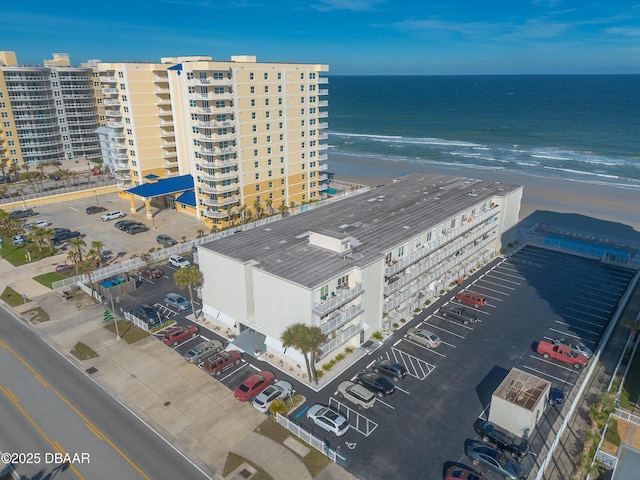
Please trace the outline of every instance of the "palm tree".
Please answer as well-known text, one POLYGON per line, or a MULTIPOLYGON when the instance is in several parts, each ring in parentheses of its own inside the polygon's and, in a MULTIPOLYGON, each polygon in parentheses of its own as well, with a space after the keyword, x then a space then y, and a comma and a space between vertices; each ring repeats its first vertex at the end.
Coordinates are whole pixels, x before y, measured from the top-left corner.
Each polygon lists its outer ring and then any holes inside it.
POLYGON ((44 250, 46 246, 46 248, 52 248, 49 241, 54 235, 53 230, 39 227, 34 227, 33 232, 33 238, 39 250, 44 250))
POLYGON ((238 207, 238 209, 241 219, 241 224, 244 225, 245 223, 246 207, 247 209, 246 205, 243 204, 238 207))
POLYGON ((192 287, 197 285, 203 281, 203 273, 195 266, 191 266, 179 269, 174 274, 174 281, 177 287, 180 289, 188 288, 192 310, 195 319, 197 320, 198 315, 196 313, 194 304, 192 287))
POLYGON ((253 204, 253 207, 256 213, 256 216, 259 221, 260 217, 262 211, 260 200, 256 199, 253 204))
POLYGON ((267 211, 268 214, 272 214, 273 212, 273 200, 271 199, 267 199, 265 203, 266 203, 267 211))
POLYGON ((283 218, 285 217, 289 208, 283 201, 278 207, 278 210, 280 214, 281 214, 283 218))
POLYGON ((101 266, 102 262, 102 248, 104 247, 104 243, 100 241, 93 241, 92 240, 91 245, 96 251, 98 259, 98 266, 101 266))
POLYGON ((231 205, 227 208, 228 222, 228 227, 232 227, 233 226, 232 221, 232 219, 235 215, 235 207, 231 205))
POLYGON ((78 237, 70 239, 70 243, 71 245, 75 251, 78 257, 78 261, 81 262, 83 261, 83 249, 86 245, 86 243, 83 238, 79 237, 78 237))
POLYGON ((5 173, 9 160, 7 157, 3 157, 1 158, 0 159, 0 170, 2 174, 3 180, 3 181, 6 185, 7 182, 7 177, 5 173))
POLYGON ((303 355, 307 369, 308 378, 318 384, 317 373, 315 368, 316 356, 319 350, 319 346, 326 341, 326 337, 322 332, 320 328, 313 326, 311 327, 303 323, 295 323, 286 328, 281 335, 281 340, 284 348, 292 347, 300 351, 303 355))

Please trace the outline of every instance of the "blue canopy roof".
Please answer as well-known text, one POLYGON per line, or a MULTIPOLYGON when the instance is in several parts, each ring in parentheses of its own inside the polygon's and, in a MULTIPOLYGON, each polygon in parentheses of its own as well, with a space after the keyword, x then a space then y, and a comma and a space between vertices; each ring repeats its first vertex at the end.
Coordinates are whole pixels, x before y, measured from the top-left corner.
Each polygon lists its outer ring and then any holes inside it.
POLYGON ((176 203, 180 203, 191 207, 196 207, 196 199, 194 190, 188 190, 183 193, 176 199, 176 203))
POLYGON ((132 188, 126 191, 143 198, 151 198, 169 194, 182 192, 194 189, 194 181, 192 175, 188 174, 179 176, 171 177, 151 183, 146 183, 132 188))

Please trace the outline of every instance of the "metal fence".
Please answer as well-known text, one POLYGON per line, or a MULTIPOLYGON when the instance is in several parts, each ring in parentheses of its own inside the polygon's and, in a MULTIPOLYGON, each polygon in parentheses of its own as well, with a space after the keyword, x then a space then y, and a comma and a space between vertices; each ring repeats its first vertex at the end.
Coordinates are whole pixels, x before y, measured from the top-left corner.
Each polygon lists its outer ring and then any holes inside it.
POLYGON ((616 408, 612 415, 614 415, 634 424, 640 426, 640 417, 620 409, 616 408))
POLYGON ((102 187, 110 186, 115 184, 117 180, 113 179, 107 180, 98 180, 69 187, 59 188, 42 192, 37 192, 26 194, 21 194, 17 196, 7 197, 0 198, 0 205, 9 204, 47 197, 51 198, 51 203, 55 203, 55 196, 81 191, 91 190, 102 187))
POLYGON ((600 462, 608 469, 615 469, 616 467, 618 458, 605 452, 599 449, 595 456, 595 459, 600 462))
POLYGON ((325 455, 334 462, 336 462, 338 458, 344 460, 345 458, 337 452, 324 440, 320 439, 293 422, 278 413, 276 415, 276 419, 278 423, 286 428, 295 435, 325 455))

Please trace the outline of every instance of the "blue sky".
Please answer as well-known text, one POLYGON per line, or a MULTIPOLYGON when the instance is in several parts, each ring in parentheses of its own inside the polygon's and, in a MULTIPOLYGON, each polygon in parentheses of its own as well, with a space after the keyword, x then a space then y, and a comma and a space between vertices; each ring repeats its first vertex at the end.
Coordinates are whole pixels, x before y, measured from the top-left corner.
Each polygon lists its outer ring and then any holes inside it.
POLYGON ((159 61, 160 57, 203 54, 225 61, 232 55, 256 55, 259 61, 279 61, 330 64, 330 74, 493 74, 516 73, 640 73, 640 0, 510 0, 506 1, 356 0, 170 0, 71 3, 34 0, 27 2, 6 2, 0 12, 0 50, 16 51, 20 64, 40 64, 54 52, 70 54, 74 66, 93 58, 105 61, 159 61))

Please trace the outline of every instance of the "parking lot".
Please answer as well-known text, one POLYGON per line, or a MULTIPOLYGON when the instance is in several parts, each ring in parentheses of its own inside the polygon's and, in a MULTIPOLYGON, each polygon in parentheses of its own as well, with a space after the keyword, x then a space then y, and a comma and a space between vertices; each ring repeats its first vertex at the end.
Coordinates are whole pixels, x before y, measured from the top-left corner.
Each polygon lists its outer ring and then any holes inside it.
MULTIPOLYGON (((199 230, 204 229, 204 235, 209 233, 203 223, 191 216, 168 209, 159 209, 152 206, 154 219, 147 218, 142 200, 137 200, 136 205, 138 209, 134 214, 129 211, 129 200, 119 198, 116 193, 109 194, 67 201, 62 204, 53 204, 35 207, 36 215, 24 220, 28 223, 44 220, 51 224, 46 228, 68 228, 73 231, 80 231, 89 250, 93 241, 101 241, 104 245, 101 250, 111 253, 107 261, 116 261, 147 252, 152 248, 161 247, 156 241, 156 235, 166 234, 180 242, 183 236, 188 240, 197 238, 199 230), (107 208, 107 211, 120 210, 125 213, 124 219, 138 221, 147 226, 149 231, 131 235, 114 228, 116 220, 104 222, 99 219, 104 212, 90 215, 85 213, 85 209, 93 204, 107 208)), ((65 249, 69 242, 63 242, 57 247, 65 249)))
MULTIPOLYGON (((471 465, 464 455, 464 441, 478 440, 473 428, 478 418, 487 418, 492 394, 511 369, 516 367, 549 381, 568 395, 576 385, 583 370, 539 355, 535 350, 538 341, 562 338, 581 340, 594 351, 632 275, 630 271, 559 252, 528 246, 509 258, 497 260, 474 275, 461 288, 485 295, 488 303, 482 308, 471 309, 480 319, 468 324, 443 316, 440 312, 458 304, 453 293, 444 296, 386 340, 382 347, 370 352, 320 392, 315 392, 261 360, 245 354, 241 362, 212 379, 203 372, 203 381, 219 381, 232 390, 251 375, 265 369, 275 372, 278 380, 288 380, 307 400, 289 418, 324 440, 343 458, 343 466, 360 478, 442 478, 446 468, 453 464, 471 465), (387 358, 406 365, 408 376, 394 385, 395 393, 377 400, 371 409, 361 411, 348 401, 337 396, 337 385, 345 379, 355 380, 358 373, 370 368, 377 358, 387 358), (350 428, 342 437, 335 437, 308 421, 305 414, 313 403, 331 405, 348 419, 350 428), (443 342, 437 348, 428 348, 404 335, 409 327, 425 328, 437 334, 443 342)), ((188 298, 188 292, 178 290, 172 280, 175 267, 165 264, 159 266, 165 275, 155 280, 139 278, 139 290, 118 299, 119 308, 131 309, 141 303, 153 304, 180 324, 192 323, 184 312, 177 312, 162 306, 164 295, 170 292, 180 293, 188 298)), ((543 417, 528 438, 533 452, 522 461, 526 474, 530 471, 553 422, 563 412, 559 407, 547 406, 543 417)), ((228 350, 235 347, 214 332, 203 328, 199 337, 186 340, 173 348, 182 356, 196 343, 217 338, 228 350)), ((497 478, 480 467, 486 479, 497 478)), ((163 331, 155 334, 161 340, 163 331)))

